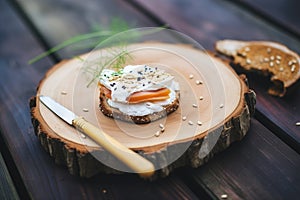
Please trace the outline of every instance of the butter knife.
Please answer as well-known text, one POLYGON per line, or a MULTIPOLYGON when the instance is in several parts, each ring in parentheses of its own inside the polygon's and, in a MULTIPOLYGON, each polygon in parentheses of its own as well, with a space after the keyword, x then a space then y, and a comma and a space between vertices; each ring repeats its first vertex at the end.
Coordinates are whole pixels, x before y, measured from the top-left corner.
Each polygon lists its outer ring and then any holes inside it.
POLYGON ((146 178, 152 176, 155 170, 152 163, 137 153, 131 150, 95 126, 90 123, 82 117, 78 117, 71 111, 55 101, 51 98, 47 96, 41 95, 40 94, 39 98, 42 103, 50 110, 63 120, 85 134, 110 153, 122 162, 134 172, 139 174, 141 177, 146 178))

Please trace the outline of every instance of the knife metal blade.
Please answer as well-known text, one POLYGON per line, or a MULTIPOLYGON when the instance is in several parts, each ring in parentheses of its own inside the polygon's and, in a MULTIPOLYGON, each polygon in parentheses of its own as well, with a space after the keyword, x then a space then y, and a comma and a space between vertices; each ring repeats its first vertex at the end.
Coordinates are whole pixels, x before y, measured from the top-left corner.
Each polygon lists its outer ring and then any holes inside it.
POLYGON ((72 122, 77 116, 71 111, 55 101, 51 98, 47 96, 41 95, 40 94, 39 98, 44 105, 59 117, 68 123, 68 124, 73 125, 72 122))
POLYGON ((42 103, 49 109, 59 117, 65 121, 69 124, 74 126, 75 128, 84 133, 92 139, 110 153, 126 165, 136 173, 138 173, 141 177, 146 178, 152 176, 155 171, 154 165, 149 161, 137 153, 131 150, 95 126, 91 124, 83 118, 77 116, 71 111, 55 101, 51 98, 47 96, 40 95, 39 98, 42 103))

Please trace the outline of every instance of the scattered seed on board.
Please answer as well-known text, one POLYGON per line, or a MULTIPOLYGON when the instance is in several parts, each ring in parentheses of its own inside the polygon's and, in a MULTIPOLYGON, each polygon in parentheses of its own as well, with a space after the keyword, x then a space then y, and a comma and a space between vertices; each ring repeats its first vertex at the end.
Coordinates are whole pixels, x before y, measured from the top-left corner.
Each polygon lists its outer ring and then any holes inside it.
POLYGON ((200 127, 202 124, 202 122, 201 121, 197 121, 197 123, 200 127))
POLYGON ((296 122, 296 126, 300 126, 300 122, 296 122))
POLYGON ((81 137, 84 139, 87 137, 83 134, 81 134, 81 137))
POLYGON ((86 108, 83 108, 84 113, 85 112, 86 112, 90 111, 86 108))
POLYGON ((218 107, 223 108, 224 106, 224 104, 220 104, 220 106, 218 107))
POLYGON ((65 91, 61 91, 62 96, 63 95, 66 95, 68 93, 65 91))
POLYGON ((193 125, 193 122, 191 121, 188 122, 189 125, 193 125))
POLYGON ((163 133, 165 131, 165 127, 161 128, 160 132, 163 133))
POLYGON ((196 105, 198 104, 196 104, 191 105, 195 108, 199 107, 196 105))
POLYGON ((160 135, 160 131, 157 131, 155 134, 156 137, 159 137, 160 135))
POLYGON ((196 80, 196 84, 198 85, 203 84, 203 81, 199 80, 196 80))
POLYGON ((165 127, 164 126, 163 124, 159 124, 159 126, 161 129, 165 127))
POLYGON ((183 116, 182 119, 184 121, 188 118, 185 116, 183 116))
POLYGON ((204 98, 205 97, 201 96, 200 95, 199 100, 203 100, 204 98))
POLYGON ((228 197, 228 195, 226 194, 222 194, 221 197, 221 199, 227 199, 228 197))
POLYGON ((189 77, 191 79, 195 78, 194 77, 193 74, 190 74, 189 77))

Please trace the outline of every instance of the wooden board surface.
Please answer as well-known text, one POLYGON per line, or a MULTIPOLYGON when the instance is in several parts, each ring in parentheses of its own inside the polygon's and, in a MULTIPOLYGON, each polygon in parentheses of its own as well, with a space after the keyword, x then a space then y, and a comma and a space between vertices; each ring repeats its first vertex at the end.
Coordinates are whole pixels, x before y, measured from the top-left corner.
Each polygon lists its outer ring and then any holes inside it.
MULTIPOLYGON (((243 78, 238 77, 235 73, 227 64, 216 58, 210 56, 203 51, 181 44, 175 44, 146 42, 127 46, 127 50, 133 59, 127 62, 127 65, 147 64, 158 66, 174 76, 180 87, 180 108, 166 117, 148 124, 139 125, 109 118, 99 110, 99 89, 96 83, 88 88, 89 79, 86 75, 86 67, 98 61, 107 55, 110 50, 101 49, 68 61, 63 61, 50 69, 38 87, 37 96, 42 95, 49 96, 87 120, 129 148, 142 153, 154 164, 157 171, 154 177, 159 176, 167 176, 173 169, 186 165, 198 167, 209 160, 214 154, 227 148, 232 142, 242 139, 249 129, 250 119, 255 103, 255 95, 245 84, 243 78), (165 127, 165 131, 158 137, 154 134, 160 130, 160 123, 165 127), (187 152, 199 152, 190 154, 187 152), (189 78, 192 73, 193 78, 189 78), (83 111, 88 108, 88 112, 83 111), (186 120, 181 119, 186 116, 186 120)), ((100 166, 104 164, 120 171, 125 171, 122 165, 114 163, 113 158, 109 159, 105 152, 101 153, 99 146, 60 119, 41 103, 35 97, 30 104, 34 129, 44 148, 55 158, 56 162, 67 165, 71 174, 77 174, 84 177, 93 176, 99 172, 116 173, 112 170, 100 166)))
MULTIPOLYGON (((227 65, 218 60, 211 61, 213 58, 208 56, 205 52, 180 45, 176 45, 159 43, 146 43, 142 44, 132 45, 127 47, 133 58, 134 59, 127 64, 131 65, 148 63, 157 64, 163 69, 174 76, 180 87, 180 108, 166 118, 151 123, 146 125, 136 125, 124 122, 114 120, 103 115, 98 108, 99 102, 99 90, 96 83, 86 88, 89 80, 84 73, 84 63, 79 59, 75 59, 61 63, 49 71, 41 84, 36 96, 43 95, 50 96, 68 108, 74 111, 78 116, 82 116, 128 147, 137 150, 145 150, 149 147, 151 150, 165 148, 165 145, 171 145, 178 142, 191 141, 197 138, 201 138, 211 131, 224 124, 226 120, 231 119, 242 109, 244 89, 241 81, 238 77, 227 65), (155 137, 155 133, 160 129, 158 124, 164 124, 166 130, 159 138, 155 137), (196 80, 201 80, 203 84, 196 84, 196 80), (202 126, 197 125, 197 121, 202 121, 202 126), (187 117, 187 121, 182 121, 183 116, 187 117), (192 121, 195 125, 189 125, 188 121, 192 121), (84 108, 89 109, 88 113, 83 111, 84 108), (193 73, 194 79, 188 78, 193 73), (193 103, 197 105, 197 108, 193 107, 193 103), (199 100, 201 95, 204 100, 199 100), (225 107, 220 108, 220 104, 225 107), (68 94, 62 94, 63 91, 68 94)), ((77 131, 59 119, 46 108, 43 104, 38 104, 38 110, 48 127, 61 137, 72 142, 83 145, 94 147, 98 146, 88 138, 82 139, 77 131)), ((99 59, 99 55, 105 56, 105 53, 96 52, 81 57, 81 59, 94 63, 99 59)))

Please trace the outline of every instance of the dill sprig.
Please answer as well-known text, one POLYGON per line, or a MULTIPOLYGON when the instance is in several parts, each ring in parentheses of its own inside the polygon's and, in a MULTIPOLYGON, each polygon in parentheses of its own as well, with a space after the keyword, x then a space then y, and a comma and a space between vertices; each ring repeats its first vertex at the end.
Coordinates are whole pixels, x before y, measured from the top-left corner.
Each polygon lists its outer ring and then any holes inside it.
POLYGON ((102 71, 106 66, 110 66, 111 68, 115 69, 117 74, 121 73, 121 71, 126 63, 127 62, 133 58, 128 51, 125 45, 122 47, 118 46, 116 47, 112 47, 107 49, 108 52, 110 52, 109 55, 105 56, 101 56, 99 57, 99 61, 95 63, 91 63, 87 65, 84 69, 85 72, 90 74, 93 76, 87 85, 88 88, 96 79, 98 79, 101 75, 102 71))
POLYGON ((81 34, 70 38, 57 45, 42 53, 31 59, 31 60, 27 63, 32 64, 56 52, 62 49, 70 46, 76 44, 81 44, 83 49, 92 48, 96 47, 100 42, 110 37, 111 36, 123 31, 128 30, 129 28, 128 24, 124 21, 122 19, 114 18, 108 28, 109 29, 105 29, 99 26, 94 26, 94 31, 90 32, 92 33, 81 34), (89 45, 85 45, 89 39, 97 39, 89 45))

